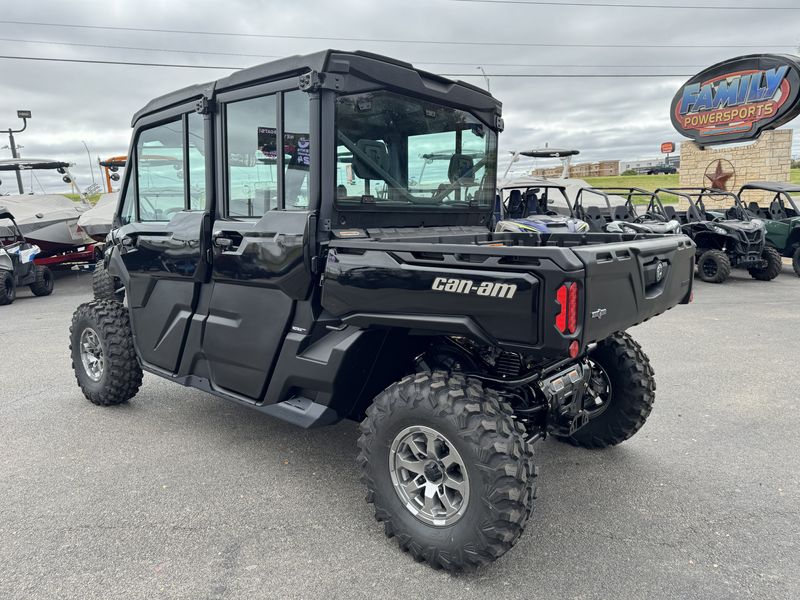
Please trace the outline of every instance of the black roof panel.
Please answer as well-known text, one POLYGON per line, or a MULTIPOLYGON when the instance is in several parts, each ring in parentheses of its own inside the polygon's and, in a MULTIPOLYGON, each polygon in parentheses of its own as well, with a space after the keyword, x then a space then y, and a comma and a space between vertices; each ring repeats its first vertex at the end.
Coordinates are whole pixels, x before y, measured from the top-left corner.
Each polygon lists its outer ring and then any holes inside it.
POLYGON ((149 102, 133 116, 132 125, 142 117, 187 102, 204 97, 210 97, 219 92, 282 79, 311 71, 346 74, 352 73, 380 83, 393 84, 399 87, 417 88, 434 96, 443 96, 456 87, 458 98, 453 98, 457 103, 474 105, 476 109, 500 113, 501 104, 483 89, 461 81, 453 81, 438 75, 416 69, 409 63, 365 51, 342 51, 329 49, 306 55, 296 55, 242 69, 215 81, 189 86, 158 97, 149 102))
POLYGON ((765 182, 749 182, 744 184, 740 189, 740 191, 747 189, 768 191, 778 193, 800 192, 800 184, 789 182, 763 181, 765 182))

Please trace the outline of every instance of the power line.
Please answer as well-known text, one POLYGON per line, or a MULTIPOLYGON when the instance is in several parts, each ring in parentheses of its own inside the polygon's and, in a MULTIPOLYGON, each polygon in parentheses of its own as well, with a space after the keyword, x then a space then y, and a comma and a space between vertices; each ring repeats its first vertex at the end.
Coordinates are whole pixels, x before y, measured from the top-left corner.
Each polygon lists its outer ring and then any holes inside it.
POLYGON ((462 41, 373 38, 353 38, 349 37, 251 33, 147 28, 77 24, 54 23, 8 20, 0 20, 0 24, 5 24, 98 30, 178 34, 253 38, 360 42, 373 43, 390 43, 504 47, 560 47, 583 48, 649 48, 658 49, 681 48, 691 49, 704 48, 793 48, 794 44, 764 44, 732 45, 710 44, 706 45, 692 44, 687 45, 651 44, 591 44, 569 43, 507 42, 483 41, 462 41))
MULTIPOLYGON (((109 44, 95 44, 46 40, 38 40, 0 37, 0 42, 7 42, 94 48, 141 51, 167 53, 173 52, 185 54, 230 56, 260 58, 282 58, 277 55, 270 55, 229 52, 222 52, 203 50, 192 50, 168 48, 153 48, 134 46, 125 46, 109 44)), ((488 66, 514 68, 690 68, 699 69, 705 67, 702 65, 656 65, 636 64, 632 65, 614 64, 584 64, 508 63, 481 62, 480 66, 488 66)), ((476 62, 466 62, 410 61, 415 64, 424 65, 469 66, 475 66, 476 62)))
MULTIPOLYGON (((41 57, 0 55, 0 60, 24 60, 46 62, 133 66, 203 69, 239 70, 244 67, 181 64, 177 63, 159 63, 147 62, 68 58, 41 57)), ((562 74, 527 73, 519 74, 496 74, 488 73, 487 77, 530 78, 639 78, 664 77, 689 77, 689 74, 562 74)), ((475 77, 479 75, 471 73, 441 73, 442 76, 459 77, 475 77)))
POLYGON ((577 2, 573 1, 561 2, 545 0, 445 0, 451 2, 485 4, 507 4, 541 6, 589 7, 646 9, 713 10, 743 10, 747 11, 758 10, 770 10, 775 11, 788 10, 793 11, 800 10, 800 6, 760 6, 682 5, 649 4, 627 3, 605 3, 577 2))
POLYGON ((49 62, 94 64, 136 66, 181 68, 237 70, 242 67, 228 66, 215 66, 166 63, 134 62, 120 61, 84 59, 20 56, 0 55, 0 59, 13 60, 23 60, 49 62))
POLYGON ((259 58, 281 58, 281 56, 275 55, 252 54, 232 52, 226 52, 199 50, 190 50, 170 48, 159 48, 131 46, 126 46, 107 44, 97 44, 70 42, 55 41, 51 40, 37 40, 14 38, 8 38, 0 37, 0 41, 8 42, 37 44, 58 45, 63 46, 127 50, 157 52, 170 52, 186 54, 197 54, 259 58))

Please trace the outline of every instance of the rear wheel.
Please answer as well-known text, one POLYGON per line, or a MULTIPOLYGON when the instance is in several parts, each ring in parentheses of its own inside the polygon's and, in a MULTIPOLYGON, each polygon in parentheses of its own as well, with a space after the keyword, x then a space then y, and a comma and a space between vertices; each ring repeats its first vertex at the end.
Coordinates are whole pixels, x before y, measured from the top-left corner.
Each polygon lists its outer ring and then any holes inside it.
POLYGON ((755 268, 748 269, 751 276, 755 279, 763 281, 770 281, 777 277, 782 272, 782 258, 776 249, 772 247, 766 246, 762 253, 762 257, 767 263, 765 267, 757 269, 755 268))
POLYGON ((437 371, 412 374, 390 386, 376 397, 361 425, 359 462, 367 489, 367 501, 374 504, 376 520, 383 522, 386 536, 398 538, 400 547, 419 561, 426 561, 434 567, 452 570, 472 569, 493 561, 512 547, 522 534, 532 507, 535 473, 532 450, 524 437, 524 428, 517 423, 494 391, 483 387, 479 381, 437 371))
POLYGON ((92 277, 92 285, 94 298, 98 300, 112 300, 122 303, 124 300, 124 291, 117 291, 120 287, 118 279, 109 274, 102 261, 97 261, 92 277))
POLYGON ((41 265, 35 265, 35 281, 29 287, 32 293, 37 296, 47 296, 51 294, 54 288, 54 277, 52 272, 48 267, 41 265))
POLYGON ((16 284, 14 274, 9 271, 0 271, 0 305, 12 304, 16 296, 16 284))
POLYGON ((73 369, 78 383, 86 398, 92 403, 105 406, 121 404, 135 396, 142 382, 142 371, 136 357, 127 309, 118 302, 105 300, 81 304, 74 313, 70 330, 70 348, 73 369))
POLYGON ((792 258, 792 264, 795 274, 800 277, 800 244, 795 249, 792 258))
POLYGON ((729 277, 731 269, 730 261, 728 257, 724 252, 717 250, 706 250, 701 254, 697 264, 698 275, 702 281, 713 283, 722 283, 729 277))
POLYGON ((598 344, 588 357, 593 372, 588 392, 593 399, 593 407, 587 410, 590 421, 571 436, 557 439, 588 448, 602 448, 618 444, 630 438, 643 426, 651 411, 655 397, 655 380, 653 370, 648 359, 637 342, 627 332, 609 337, 598 344))

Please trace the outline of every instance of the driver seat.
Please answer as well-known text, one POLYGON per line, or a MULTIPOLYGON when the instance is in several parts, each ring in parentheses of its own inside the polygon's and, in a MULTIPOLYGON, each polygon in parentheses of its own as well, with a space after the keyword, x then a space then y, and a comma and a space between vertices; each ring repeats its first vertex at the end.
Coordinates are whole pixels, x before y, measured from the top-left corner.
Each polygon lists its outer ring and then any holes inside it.
POLYGON ((690 204, 686 212, 687 222, 699 222, 703 221, 703 219, 699 209, 693 205, 690 204))
POLYGON ((507 210, 509 219, 518 219, 525 216, 525 204, 522 198, 522 191, 515 189, 510 192, 508 200, 508 206, 507 210))
POLYGON ((781 205, 779 201, 776 199, 771 202, 769 209, 769 215, 772 220, 779 220, 787 218, 786 214, 781 205))
POLYGON ((606 224, 606 220, 603 216, 599 206, 589 206, 584 209, 586 220, 593 231, 603 231, 606 224))
POLYGON ((618 221, 624 221, 629 222, 634 221, 629 211, 626 206, 615 206, 613 213, 613 220, 618 221))

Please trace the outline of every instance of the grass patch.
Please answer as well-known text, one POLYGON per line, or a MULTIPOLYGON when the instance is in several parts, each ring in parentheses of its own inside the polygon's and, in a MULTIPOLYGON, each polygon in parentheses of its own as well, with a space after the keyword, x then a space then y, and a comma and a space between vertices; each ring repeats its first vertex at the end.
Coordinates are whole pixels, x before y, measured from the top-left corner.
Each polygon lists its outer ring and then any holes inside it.
MULTIPOLYGON (((659 174, 657 175, 615 176, 609 177, 595 177, 585 178, 585 181, 594 187, 622 187, 626 188, 633 187, 640 188, 649 191, 654 191, 659 188, 679 187, 679 174, 659 174)), ((677 197, 669 195, 662 195, 661 199, 663 203, 668 203, 673 204, 677 203, 677 197)), ((646 203, 643 199, 638 199, 633 202, 639 204, 646 203)))
MULTIPOLYGON (((95 205, 99 199, 102 194, 94 194, 87 196, 87 200, 88 200, 90 204, 95 205)), ((73 193, 65 193, 64 196, 70 199, 75 202, 80 202, 80 195, 73 193)))

